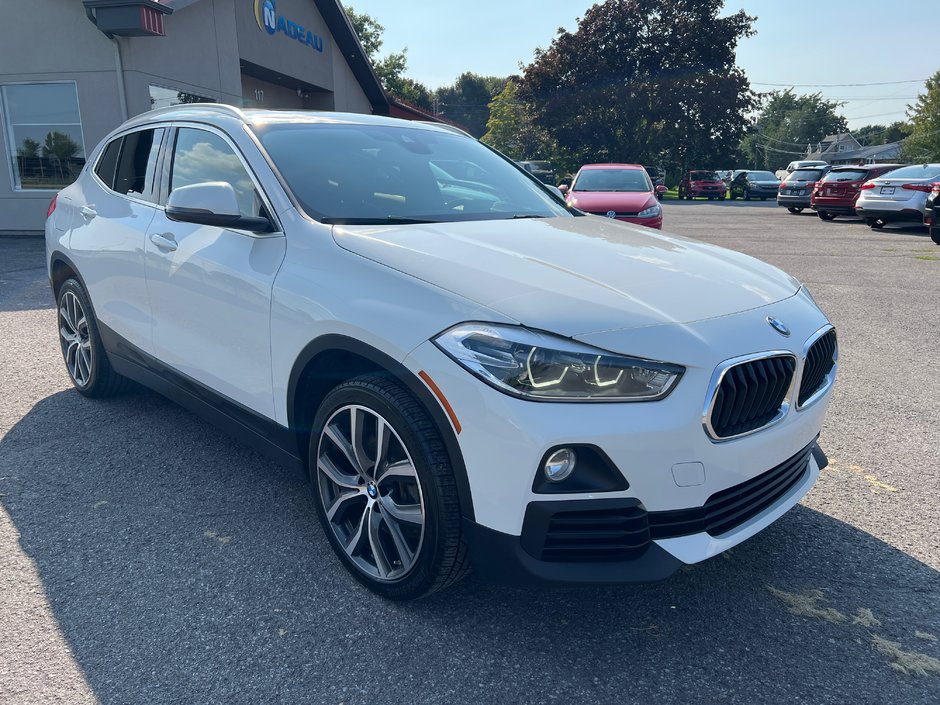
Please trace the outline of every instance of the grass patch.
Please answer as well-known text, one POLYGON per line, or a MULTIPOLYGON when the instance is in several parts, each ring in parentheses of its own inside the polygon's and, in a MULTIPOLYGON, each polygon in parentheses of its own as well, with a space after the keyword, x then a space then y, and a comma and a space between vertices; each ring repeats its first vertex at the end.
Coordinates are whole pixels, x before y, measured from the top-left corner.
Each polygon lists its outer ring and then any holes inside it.
POLYGON ((876 618, 871 610, 867 608, 859 608, 855 616, 852 621, 852 624, 856 624, 868 628, 872 628, 881 626, 881 622, 876 618))
POLYGON ((847 616, 837 610, 829 607, 821 608, 818 603, 825 599, 822 590, 811 590, 801 594, 783 591, 768 585, 767 588, 769 592, 787 605, 791 613, 799 616, 815 618, 837 624, 843 624, 849 621, 847 616))
POLYGON ((915 258, 923 261, 940 261, 940 257, 935 256, 931 255, 920 255, 915 258))
POLYGON ((873 647, 893 660, 888 664, 891 668, 905 674, 921 676, 940 675, 940 660, 918 652, 911 652, 902 650, 899 643, 889 641, 876 635, 871 635, 873 647))

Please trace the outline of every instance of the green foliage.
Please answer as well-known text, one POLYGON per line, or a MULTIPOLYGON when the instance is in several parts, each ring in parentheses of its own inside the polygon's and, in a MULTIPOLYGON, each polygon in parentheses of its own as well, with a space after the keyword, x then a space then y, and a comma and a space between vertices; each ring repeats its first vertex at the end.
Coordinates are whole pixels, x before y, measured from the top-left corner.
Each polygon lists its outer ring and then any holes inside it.
POLYGON ((882 125, 868 125, 851 131, 853 135, 863 146, 873 146, 901 141, 910 135, 911 131, 911 126, 907 123, 903 121, 897 121, 888 126, 882 125))
POLYGON ((374 63, 383 44, 382 34, 386 28, 366 13, 357 13, 352 6, 346 6, 345 11, 370 61, 374 63))
POLYGON ((924 93, 919 94, 916 104, 909 107, 908 112, 911 128, 911 134, 904 142, 902 146, 902 159, 909 161, 921 163, 932 162, 940 162, 940 71, 938 71, 926 81, 924 93))
POLYGON ((747 115, 757 104, 744 73, 735 64, 735 49, 740 38, 751 35, 754 18, 741 11, 721 18, 722 0, 607 0, 588 9, 574 34, 561 28, 548 50, 537 50, 534 61, 524 69, 521 98, 532 106, 534 123, 549 132, 576 162, 620 161, 658 164, 678 168, 715 166, 731 159, 744 134, 747 115))
POLYGON ((818 93, 807 95, 796 95, 792 89, 775 91, 763 96, 763 106, 751 130, 742 142, 741 150, 748 168, 773 170, 794 160, 805 158, 807 146, 814 146, 827 135, 847 132, 847 124, 845 118, 837 113, 841 103, 826 100, 818 93))
POLYGON ((516 80, 509 79, 499 94, 489 104, 489 115, 487 123, 487 131, 481 140, 515 160, 549 159, 558 167, 557 147, 544 129, 537 126, 533 121, 531 107, 521 101, 519 97, 519 88, 516 80))
POLYGON ((40 148, 41 146, 39 142, 30 138, 25 138, 22 143, 21 147, 17 149, 18 156, 24 158, 38 158, 40 155, 40 148))
POLYGON ((459 76, 453 85, 440 88, 436 93, 439 109, 441 114, 465 127, 468 132, 476 137, 482 137, 487 130, 487 124, 490 113, 490 103, 503 89, 506 84, 506 78, 480 76, 470 72, 465 72, 459 76))
POLYGON ((80 148, 78 144, 68 135, 57 131, 52 131, 46 135, 42 149, 42 153, 44 157, 53 157, 62 160, 67 160, 76 156, 80 148))

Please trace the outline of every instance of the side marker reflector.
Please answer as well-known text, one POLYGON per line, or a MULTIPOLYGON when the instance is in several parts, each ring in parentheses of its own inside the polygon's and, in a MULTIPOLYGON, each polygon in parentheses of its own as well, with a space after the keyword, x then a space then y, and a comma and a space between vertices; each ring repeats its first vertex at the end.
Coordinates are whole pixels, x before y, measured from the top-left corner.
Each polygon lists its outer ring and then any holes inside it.
POLYGON ((425 371, 419 371, 419 376, 437 397, 450 419, 457 434, 461 433, 462 428, 452 407, 442 392, 436 384, 425 371))

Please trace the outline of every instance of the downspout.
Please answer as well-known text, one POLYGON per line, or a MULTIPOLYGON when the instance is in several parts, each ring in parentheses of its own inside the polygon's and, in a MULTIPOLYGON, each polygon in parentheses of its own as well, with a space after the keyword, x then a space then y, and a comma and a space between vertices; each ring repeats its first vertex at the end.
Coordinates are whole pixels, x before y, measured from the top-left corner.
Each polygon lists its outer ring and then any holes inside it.
MULTIPOLYGON (((113 34, 106 32, 102 32, 113 42, 119 105, 123 122, 128 119, 128 112, 124 79, 123 63, 119 41, 113 34)), ((85 9, 87 18, 97 27, 97 21, 92 9, 86 6, 85 9)))

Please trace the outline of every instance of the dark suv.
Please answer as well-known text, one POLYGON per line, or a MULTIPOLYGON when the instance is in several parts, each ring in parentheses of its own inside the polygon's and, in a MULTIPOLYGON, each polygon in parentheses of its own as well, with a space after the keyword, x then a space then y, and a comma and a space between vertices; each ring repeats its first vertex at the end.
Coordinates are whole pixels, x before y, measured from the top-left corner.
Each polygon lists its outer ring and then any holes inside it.
POLYGON ((555 185, 556 181, 556 173, 551 163, 547 161, 519 161, 517 164, 542 182, 551 185, 555 185))
POLYGON ((778 206, 786 207, 793 214, 801 213, 805 208, 811 207, 811 197, 815 183, 823 178, 832 167, 826 166, 796 169, 787 176, 780 185, 777 200, 778 206))
POLYGON ((865 164, 850 166, 836 166, 814 186, 811 196, 811 205, 821 220, 832 221, 837 215, 856 216, 855 203, 858 198, 863 183, 903 166, 899 164, 865 164))

